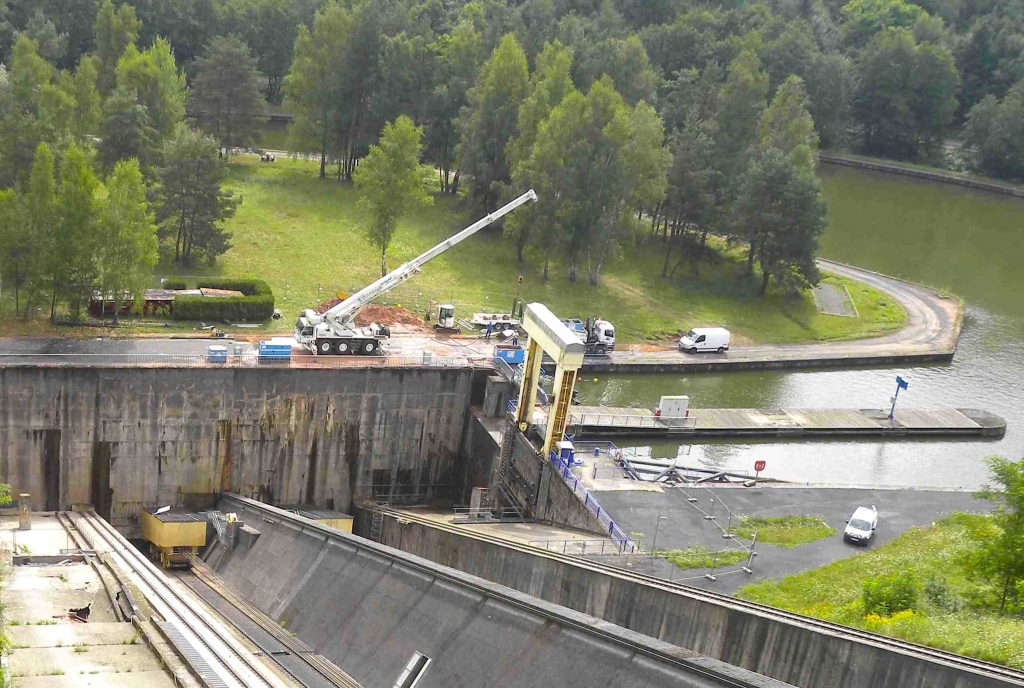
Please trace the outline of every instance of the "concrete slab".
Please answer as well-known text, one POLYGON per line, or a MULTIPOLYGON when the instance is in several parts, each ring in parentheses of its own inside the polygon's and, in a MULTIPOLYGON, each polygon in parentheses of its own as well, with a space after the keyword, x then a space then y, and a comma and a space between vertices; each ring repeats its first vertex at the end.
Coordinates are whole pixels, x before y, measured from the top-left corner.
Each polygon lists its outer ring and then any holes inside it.
POLYGON ((32 514, 32 530, 20 530, 17 515, 5 515, 0 518, 0 544, 15 554, 48 555, 57 555, 74 547, 72 540, 51 512, 37 512, 32 514))
POLYGON ((9 655, 9 666, 14 677, 24 676, 54 675, 61 670, 64 676, 87 675, 91 672, 108 673, 129 673, 161 670, 161 664, 145 645, 106 645, 79 648, 73 647, 29 648, 12 650, 9 655))
POLYGON ((10 575, 5 587, 6 616, 8 620, 28 624, 44 621, 65 621, 70 609, 91 605, 90 622, 115 621, 108 598, 96 573, 89 565, 84 563, 62 566, 47 566, 43 567, 25 566, 12 567, 10 575))
POLYGON ((704 510, 708 512, 711 496, 722 501, 715 504, 715 519, 726 527, 729 515, 722 503, 736 516, 747 515, 778 516, 792 514, 820 516, 838 532, 830 538, 788 549, 762 543, 757 545, 752 577, 742 573, 722 576, 714 583, 701 578, 707 569, 680 570, 663 559, 608 557, 600 559, 614 565, 623 565, 635 571, 677 580, 688 578, 687 584, 731 593, 746 584, 763 578, 777 578, 813 568, 862 552, 865 548, 844 543, 840 533, 857 505, 875 505, 879 511, 879 527, 868 549, 885 544, 912 527, 925 525, 956 510, 977 512, 989 510, 990 504, 965 492, 842 488, 813 488, 789 486, 763 486, 755 489, 735 487, 668 489, 661 493, 643 492, 601 492, 598 496, 602 505, 626 533, 635 534, 649 549, 659 517, 664 516, 657 531, 657 549, 680 549, 699 544, 719 551, 735 544, 723 539, 720 530, 687 501, 688 494, 696 496, 704 510))
POLYGON ((19 678, 16 685, 20 688, 78 688, 83 685, 93 688, 175 688, 172 680, 162 671, 138 671, 129 673, 83 673, 48 676, 36 676, 19 678))
POLYGON ((134 626, 130 623, 116 622, 107 623, 72 623, 68 624, 21 626, 8 626, 6 632, 13 645, 18 648, 70 647, 78 645, 86 646, 103 645, 133 645, 141 642, 134 626))

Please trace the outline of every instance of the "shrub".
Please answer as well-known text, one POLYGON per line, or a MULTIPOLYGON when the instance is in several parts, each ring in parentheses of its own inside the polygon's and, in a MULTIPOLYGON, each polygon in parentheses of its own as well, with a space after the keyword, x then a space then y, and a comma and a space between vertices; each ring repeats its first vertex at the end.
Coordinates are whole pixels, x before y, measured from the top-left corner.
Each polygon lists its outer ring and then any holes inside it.
POLYGON ((964 601, 951 590, 945 578, 935 576, 931 576, 925 582, 923 590, 926 599, 939 610, 950 613, 961 611, 964 607, 964 601))
POLYGON ((187 289, 187 284, 184 279, 176 278, 169 279, 165 279, 162 283, 162 288, 170 290, 182 290, 187 289))
POLYGON ((873 614, 884 617, 889 617, 901 611, 914 609, 918 598, 918 585, 912 574, 908 571, 900 571, 895 573, 876 577, 865 581, 862 596, 865 616, 873 614))
POLYGON ((175 298, 173 317, 178 320, 223 321, 265 321, 272 316, 274 309, 274 297, 268 284, 263 280, 217 279, 201 279, 197 287, 241 291, 243 297, 212 298, 197 296, 180 296, 175 298))

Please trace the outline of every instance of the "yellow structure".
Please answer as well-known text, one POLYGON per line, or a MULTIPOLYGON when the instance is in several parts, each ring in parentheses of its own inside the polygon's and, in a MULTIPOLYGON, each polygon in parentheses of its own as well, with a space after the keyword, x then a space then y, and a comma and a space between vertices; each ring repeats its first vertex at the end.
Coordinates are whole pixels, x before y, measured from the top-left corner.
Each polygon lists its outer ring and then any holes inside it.
POLYGON ((197 554, 199 548, 206 545, 207 524, 205 519, 196 514, 179 508, 162 507, 160 508, 146 508, 142 511, 140 519, 143 536, 150 544, 151 553, 154 557, 158 555, 163 568, 188 567, 187 553, 197 554))
POLYGON ((529 428, 536 400, 536 392, 544 353, 553 359, 556 365, 553 390, 554 396, 551 403, 542 451, 542 455, 546 457, 556 442, 561 441, 564 435, 577 372, 583 364, 585 348, 576 335, 544 305, 538 302, 526 305, 522 325, 529 337, 515 419, 520 430, 524 432, 529 428))
POLYGON ((281 506, 280 508, 310 519, 322 524, 347 533, 352 533, 353 527, 353 517, 347 514, 329 509, 319 508, 315 506, 298 505, 296 506, 281 506))

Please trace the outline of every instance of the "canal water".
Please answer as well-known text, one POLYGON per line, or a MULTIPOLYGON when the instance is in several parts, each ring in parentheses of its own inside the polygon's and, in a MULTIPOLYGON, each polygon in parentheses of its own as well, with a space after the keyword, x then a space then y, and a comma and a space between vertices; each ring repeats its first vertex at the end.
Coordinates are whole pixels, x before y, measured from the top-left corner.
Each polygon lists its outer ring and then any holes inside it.
POLYGON ((993 454, 1020 459, 1024 449, 1024 200, 938 183, 824 164, 820 172, 830 208, 830 225, 821 240, 821 256, 948 289, 967 300, 967 312, 956 355, 952 364, 873 369, 785 372, 767 371, 674 375, 600 375, 578 384, 582 404, 653 407, 662 395, 689 394, 692 407, 817 408, 827 407, 884 408, 895 390, 895 375, 902 375, 911 385, 898 396, 900 406, 981 408, 1005 417, 1009 428, 1001 440, 875 440, 676 443, 664 442, 637 448, 659 458, 679 457, 684 465, 752 472, 755 459, 767 460, 765 475, 796 482, 976 489, 988 479, 984 458, 993 454))

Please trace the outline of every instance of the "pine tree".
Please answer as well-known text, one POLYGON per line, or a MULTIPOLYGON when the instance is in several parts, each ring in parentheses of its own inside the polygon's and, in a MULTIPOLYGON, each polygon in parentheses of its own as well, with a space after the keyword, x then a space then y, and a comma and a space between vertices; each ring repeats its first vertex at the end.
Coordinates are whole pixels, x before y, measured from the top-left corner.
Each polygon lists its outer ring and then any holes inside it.
POLYGON ((158 172, 160 184, 158 191, 159 205, 157 216, 162 237, 173 238, 175 247, 175 261, 191 265, 199 258, 211 263, 230 248, 230 234, 223 227, 223 221, 233 216, 239 201, 221 187, 227 175, 227 167, 218 155, 218 145, 216 140, 199 132, 193 132, 182 125, 165 144, 162 151, 163 165, 158 172))
POLYGON ((264 102, 260 87, 263 77, 257 70, 247 45, 235 36, 220 36, 212 39, 203 56, 197 61, 197 70, 190 93, 190 105, 202 128, 217 139, 228 152, 234 147, 247 146, 259 137, 254 119, 262 112, 264 102))

